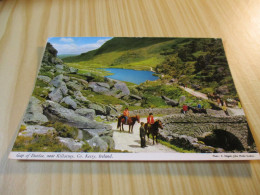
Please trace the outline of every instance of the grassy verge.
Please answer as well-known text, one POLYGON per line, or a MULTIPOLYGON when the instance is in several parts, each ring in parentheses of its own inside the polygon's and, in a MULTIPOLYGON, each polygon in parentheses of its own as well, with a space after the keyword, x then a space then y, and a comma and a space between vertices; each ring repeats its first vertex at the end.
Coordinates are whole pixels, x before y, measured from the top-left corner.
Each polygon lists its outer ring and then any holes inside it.
MULTIPOLYGON (((157 139, 158 143, 159 143, 178 152, 183 153, 196 153, 196 151, 194 150, 187 150, 176 146, 160 139, 157 139)), ((150 138, 152 139, 152 137, 150 134, 150 138)))

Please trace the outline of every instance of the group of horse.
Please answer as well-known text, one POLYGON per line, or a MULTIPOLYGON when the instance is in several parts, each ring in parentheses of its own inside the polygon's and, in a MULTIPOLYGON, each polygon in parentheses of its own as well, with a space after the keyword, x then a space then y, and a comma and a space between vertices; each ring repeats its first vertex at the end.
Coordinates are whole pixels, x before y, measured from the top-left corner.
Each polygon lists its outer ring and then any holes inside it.
MULTIPOLYGON (((152 124, 145 123, 144 126, 145 131, 149 141, 149 138, 150 134, 152 135, 153 139, 153 145, 154 143, 155 139, 158 144, 157 139, 159 132, 159 128, 163 129, 163 126, 161 121, 159 120, 157 120, 152 124)), ((125 118, 122 114, 122 116, 118 117, 118 121, 117 128, 120 128, 120 131, 124 131, 124 129, 123 125, 129 125, 129 133, 133 133, 133 128, 136 122, 140 123, 140 116, 138 115, 132 117, 128 117, 127 122, 126 124, 125 118)))

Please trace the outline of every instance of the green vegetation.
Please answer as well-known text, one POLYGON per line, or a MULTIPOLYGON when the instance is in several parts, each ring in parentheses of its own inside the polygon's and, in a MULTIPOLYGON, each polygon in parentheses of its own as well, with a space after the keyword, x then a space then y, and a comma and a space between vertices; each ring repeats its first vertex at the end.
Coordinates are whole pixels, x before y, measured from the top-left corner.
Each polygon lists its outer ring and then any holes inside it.
POLYGON ((49 133, 45 135, 43 135, 35 134, 31 137, 18 136, 14 144, 13 151, 17 151, 36 152, 69 152, 70 150, 65 146, 59 142, 55 135, 49 133))
MULTIPOLYGON (((196 151, 194 150, 187 150, 180 147, 178 147, 168 142, 164 141, 160 139, 157 139, 158 143, 159 143, 176 151, 182 153, 196 153, 196 151)), ((150 138, 152 139, 152 137, 150 134, 150 138)))
POLYGON ((75 127, 70 126, 66 124, 59 122, 51 123, 53 122, 49 122, 45 124, 45 126, 50 127, 54 127, 57 132, 57 136, 68 138, 71 138, 76 139, 78 134, 78 129, 75 127))
POLYGON ((34 90, 32 95, 39 99, 39 100, 44 101, 45 101, 45 100, 47 97, 49 93, 49 88, 48 90, 49 85, 43 81, 38 79, 36 81, 34 90))
POLYGON ((81 152, 93 152, 93 150, 91 146, 85 141, 84 142, 84 143, 80 150, 78 151, 81 152))
POLYGON ((77 56, 79 54, 63 54, 56 56, 59 57, 61 59, 67 58, 68 57, 77 56))
POLYGON ((99 104, 103 104, 108 105, 110 104, 115 105, 119 104, 124 106, 126 105, 124 101, 119 99, 115 97, 102 94, 94 92, 90 90, 82 90, 81 92, 83 96, 87 97, 87 99, 94 103, 99 104))

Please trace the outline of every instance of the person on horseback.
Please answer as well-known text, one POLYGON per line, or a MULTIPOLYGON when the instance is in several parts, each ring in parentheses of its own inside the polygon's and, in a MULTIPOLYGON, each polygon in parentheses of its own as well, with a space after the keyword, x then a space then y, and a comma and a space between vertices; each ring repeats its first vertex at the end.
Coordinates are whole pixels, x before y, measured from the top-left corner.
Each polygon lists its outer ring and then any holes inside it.
POLYGON ((123 113, 124 118, 125 116, 125 124, 127 124, 127 121, 129 116, 129 112, 128 108, 125 108, 125 109, 123 113))
POLYGON ((185 114, 186 114, 188 110, 188 108, 187 104, 183 104, 183 111, 182 109, 184 115, 185 114))
POLYGON ((147 123, 150 128, 151 124, 154 124, 154 120, 153 115, 152 113, 149 113, 149 116, 147 118, 147 123))

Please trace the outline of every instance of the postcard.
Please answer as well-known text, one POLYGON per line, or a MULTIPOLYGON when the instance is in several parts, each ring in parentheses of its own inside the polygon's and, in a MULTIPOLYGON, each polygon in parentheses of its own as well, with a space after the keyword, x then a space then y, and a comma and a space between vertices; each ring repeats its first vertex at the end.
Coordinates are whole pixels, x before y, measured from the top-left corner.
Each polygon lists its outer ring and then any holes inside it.
POLYGON ((47 42, 33 92, 24 115, 19 126, 18 134, 9 158, 24 160, 58 160, 153 161, 217 160, 254 160, 260 158, 245 115, 241 101, 235 87, 225 54, 222 40, 218 38, 183 38, 161 37, 51 37, 47 42))

